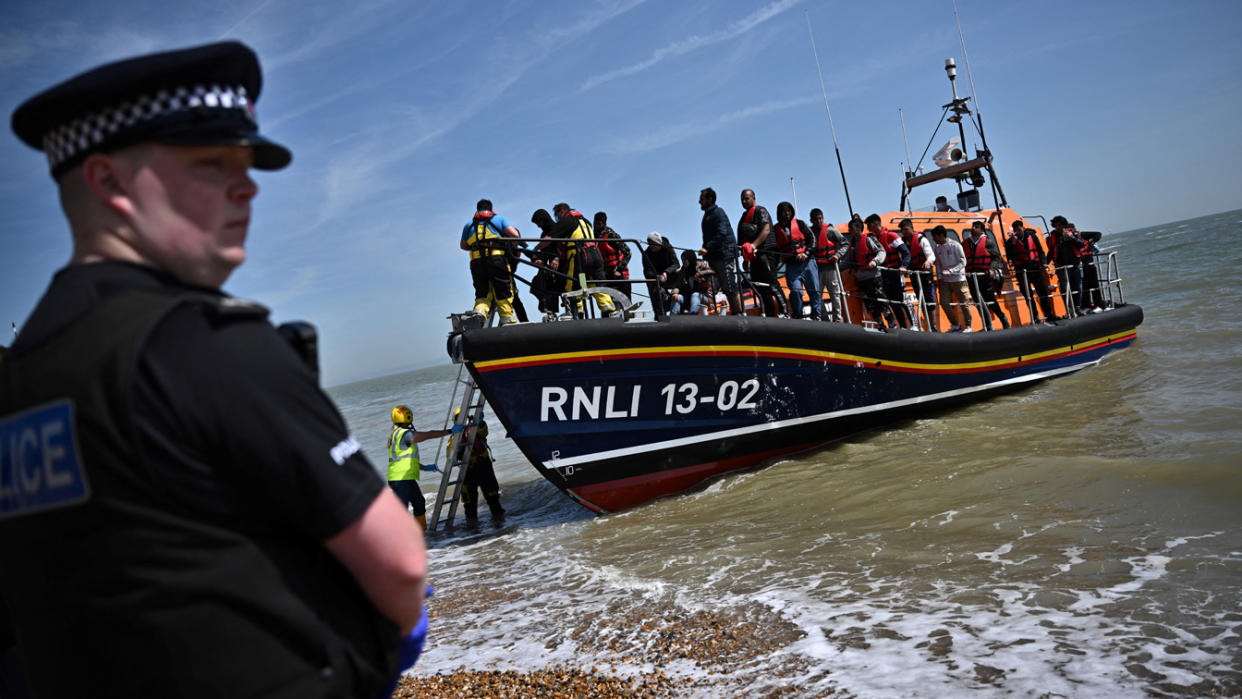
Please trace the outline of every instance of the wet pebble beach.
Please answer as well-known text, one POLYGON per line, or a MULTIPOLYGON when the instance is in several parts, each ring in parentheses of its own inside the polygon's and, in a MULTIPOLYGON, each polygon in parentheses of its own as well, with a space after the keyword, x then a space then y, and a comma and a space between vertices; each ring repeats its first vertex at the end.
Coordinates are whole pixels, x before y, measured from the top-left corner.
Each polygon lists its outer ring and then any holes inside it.
MULTIPOLYGON (((612 614, 579 619, 563 628, 548 629, 544 644, 549 649, 568 642, 584 662, 579 668, 556 663, 535 670, 464 666, 431 674, 404 675, 393 697, 623 697, 732 696, 743 692, 733 673, 802 637, 804 633, 760 605, 711 611, 690 611, 637 598, 614 609, 612 614)), ((458 643, 457 634, 469 630, 471 617, 500 602, 515 602, 513 590, 494 589, 438 594, 428 604, 432 626, 441 642, 458 643)), ((797 684, 774 676, 763 697, 808 696, 797 684)), ((801 663, 790 663, 790 677, 806 670, 801 663)))

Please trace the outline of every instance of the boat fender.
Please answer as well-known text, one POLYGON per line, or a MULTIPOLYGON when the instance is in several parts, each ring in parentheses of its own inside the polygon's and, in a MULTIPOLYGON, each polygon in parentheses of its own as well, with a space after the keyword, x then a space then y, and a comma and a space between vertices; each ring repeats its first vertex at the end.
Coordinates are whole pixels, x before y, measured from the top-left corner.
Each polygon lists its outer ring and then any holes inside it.
POLYGON ((446 342, 446 350, 451 359, 452 363, 457 364, 463 363, 464 359, 462 334, 459 332, 454 332, 449 335, 446 342))

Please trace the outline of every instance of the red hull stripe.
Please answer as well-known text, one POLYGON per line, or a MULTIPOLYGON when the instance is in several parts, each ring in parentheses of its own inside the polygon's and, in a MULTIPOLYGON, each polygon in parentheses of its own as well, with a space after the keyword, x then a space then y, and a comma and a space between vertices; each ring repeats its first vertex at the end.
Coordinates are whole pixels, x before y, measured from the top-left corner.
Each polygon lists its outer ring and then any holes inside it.
POLYGON ((590 508, 605 512, 615 511, 628 508, 656 498, 682 492, 711 477, 747 468, 774 457, 808 450, 830 443, 829 441, 818 441, 673 469, 571 488, 571 493, 590 508))
POLYGON ((546 354, 475 362, 474 367, 481 372, 514 369, 545 365, 639 359, 681 357, 696 358, 731 357, 753 357, 791 359, 877 368, 898 372, 929 374, 955 374, 991 371, 1025 365, 1087 352, 1108 344, 1127 342, 1137 337, 1137 330, 1129 330, 1122 333, 1099 338, 1083 343, 1025 355, 988 361, 945 364, 934 364, 893 361, 840 353, 800 349, 756 346, 700 346, 622 349, 546 354))

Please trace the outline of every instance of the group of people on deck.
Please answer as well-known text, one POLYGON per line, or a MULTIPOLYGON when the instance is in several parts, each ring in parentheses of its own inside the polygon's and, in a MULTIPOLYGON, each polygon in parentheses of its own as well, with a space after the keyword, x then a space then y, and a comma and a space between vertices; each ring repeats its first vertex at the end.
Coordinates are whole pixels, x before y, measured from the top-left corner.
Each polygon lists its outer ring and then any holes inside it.
MULTIPOLYGON (((1079 313, 1099 312, 1105 305, 1094 260, 1100 233, 1081 233, 1061 215, 1052 218, 1052 229, 1043 240, 1020 220, 1013 221, 1001 248, 987 230, 992 219, 973 221, 960 240, 942 225, 919 233, 910 219, 902 219, 895 233, 884 226, 879 214, 851 217, 844 234, 825 220, 821 209, 810 209, 809 222, 799 218, 791 202, 779 202, 774 220, 752 189, 743 189, 736 233, 713 188, 700 190, 702 246, 678 250, 666 236, 652 231, 641 254, 649 297, 657 314, 744 314, 743 289, 752 289, 765 316, 846 322, 843 274, 850 275, 871 321, 880 329, 914 327, 917 315, 907 301, 907 278, 915 298, 933 310, 938 300, 954 332, 971 332, 973 304, 982 311, 984 328, 1009 328, 1010 321, 997 298, 1009 267, 1037 322, 1057 319, 1046 272, 1050 263, 1057 269, 1059 287, 1079 313)), ((584 277, 603 316, 619 312, 612 295, 593 289, 612 288, 628 296, 631 249, 607 223, 606 212, 595 213, 594 226, 566 203, 535 211, 530 220, 540 228, 542 240, 530 249, 524 241, 507 241, 520 233, 484 199, 462 233, 461 248, 469 251, 476 296, 474 312, 487 316, 494 302, 501 324, 528 320, 513 283, 520 254, 526 254, 540 270, 530 283, 546 319, 559 314, 562 293, 579 290, 584 277)), ((570 314, 584 315, 582 294, 565 300, 570 314)), ((927 312, 929 330, 941 331, 937 313, 927 312)))

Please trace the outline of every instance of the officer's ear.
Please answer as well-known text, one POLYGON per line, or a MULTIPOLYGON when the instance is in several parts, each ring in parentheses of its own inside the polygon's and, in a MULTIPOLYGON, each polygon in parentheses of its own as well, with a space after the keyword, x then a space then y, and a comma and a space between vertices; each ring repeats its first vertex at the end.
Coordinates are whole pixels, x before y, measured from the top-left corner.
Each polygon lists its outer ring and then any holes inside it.
POLYGON ((113 213, 128 217, 133 212, 133 203, 129 198, 126 183, 127 161, 113 154, 96 153, 89 156, 83 163, 80 176, 87 192, 95 201, 113 213))

